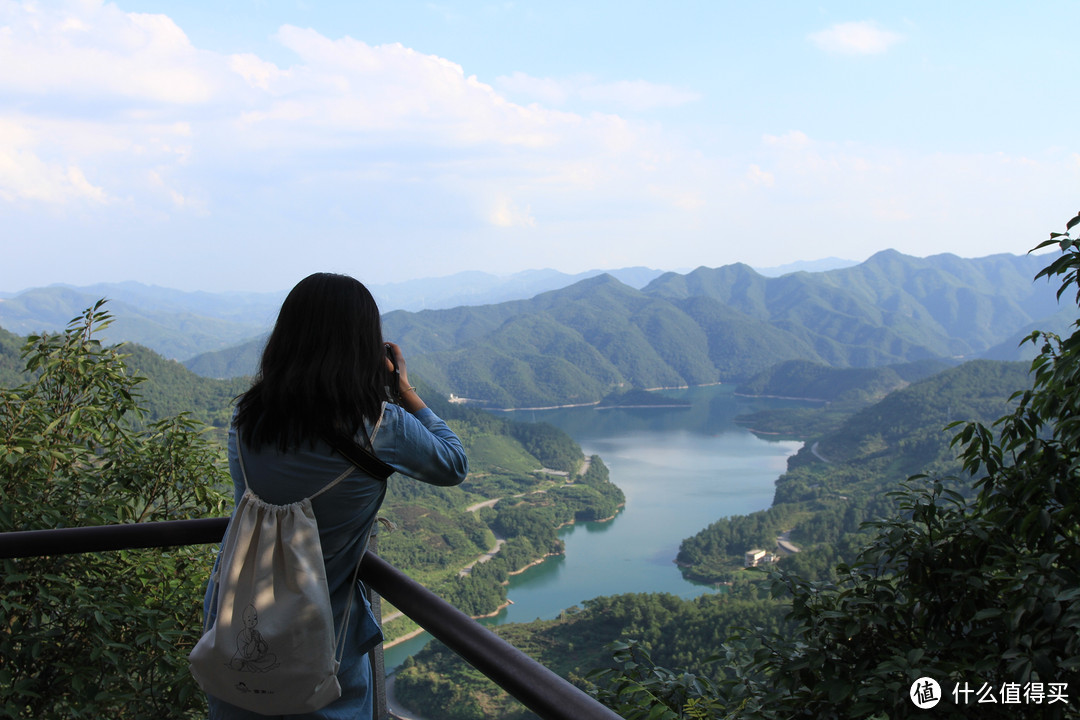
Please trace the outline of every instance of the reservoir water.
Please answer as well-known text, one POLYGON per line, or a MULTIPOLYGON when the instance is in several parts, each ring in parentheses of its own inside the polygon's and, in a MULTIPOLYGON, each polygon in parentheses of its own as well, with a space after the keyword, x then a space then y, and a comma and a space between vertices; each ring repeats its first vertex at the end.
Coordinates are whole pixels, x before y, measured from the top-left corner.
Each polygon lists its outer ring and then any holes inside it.
MULTIPOLYGON (((688 599, 717 589, 684 580, 674 562, 680 542, 720 518, 765 509, 771 504, 776 478, 785 471, 787 458, 803 445, 799 441, 762 439, 734 422, 735 415, 786 402, 735 397, 729 385, 665 391, 663 395, 691 402, 690 407, 599 410, 592 407, 513 412, 514 419, 549 422, 565 430, 581 445, 586 455, 598 454, 610 470, 611 478, 626 494, 626 506, 611 522, 578 524, 560 531, 567 551, 511 578, 507 596, 514 603, 484 623, 496 624, 556 618, 561 611, 597 596, 636 592, 668 592, 688 599)), ((426 634, 385 650, 386 668, 391 670, 429 642, 426 634)))

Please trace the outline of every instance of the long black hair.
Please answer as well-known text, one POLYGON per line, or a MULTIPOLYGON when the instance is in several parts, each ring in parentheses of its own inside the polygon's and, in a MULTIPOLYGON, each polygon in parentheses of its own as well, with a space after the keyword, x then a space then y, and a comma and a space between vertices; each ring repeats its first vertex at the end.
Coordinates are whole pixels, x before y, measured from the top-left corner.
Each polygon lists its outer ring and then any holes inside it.
POLYGON ((377 420, 385 393, 385 353, 378 308, 368 289, 360 281, 345 275, 318 272, 299 282, 286 297, 265 347, 252 387, 239 398, 234 424, 242 431, 245 442, 255 448, 271 443, 283 452, 322 437, 352 437, 360 430, 364 419, 377 420))

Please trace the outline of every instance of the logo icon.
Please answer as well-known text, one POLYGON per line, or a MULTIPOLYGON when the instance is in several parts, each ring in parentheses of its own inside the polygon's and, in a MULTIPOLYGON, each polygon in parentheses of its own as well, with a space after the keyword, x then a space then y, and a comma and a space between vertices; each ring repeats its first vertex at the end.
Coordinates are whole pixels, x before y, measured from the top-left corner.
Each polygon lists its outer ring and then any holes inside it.
POLYGON ((941 690, 938 682, 931 678, 924 676, 916 680, 911 686, 909 695, 914 705, 920 709, 927 709, 932 708, 938 704, 941 699, 941 690))

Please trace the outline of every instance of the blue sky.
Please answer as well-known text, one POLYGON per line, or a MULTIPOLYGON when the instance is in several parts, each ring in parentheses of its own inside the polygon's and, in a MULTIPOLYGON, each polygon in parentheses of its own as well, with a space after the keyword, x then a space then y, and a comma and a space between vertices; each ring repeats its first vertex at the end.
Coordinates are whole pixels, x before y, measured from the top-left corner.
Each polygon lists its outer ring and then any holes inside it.
POLYGON ((47 284, 133 280, 182 289, 281 290, 314 270, 339 270, 376 284, 477 269, 502 274, 545 266, 568 272, 639 265, 671 270, 743 262, 763 267, 833 256, 859 261, 889 246, 911 255, 1024 253, 1080 208, 1077 78, 1079 67, 1070 33, 1080 22, 1079 3, 913 2, 904 3, 698 2, 300 2, 283 0, 0 2, 0 292, 47 284))

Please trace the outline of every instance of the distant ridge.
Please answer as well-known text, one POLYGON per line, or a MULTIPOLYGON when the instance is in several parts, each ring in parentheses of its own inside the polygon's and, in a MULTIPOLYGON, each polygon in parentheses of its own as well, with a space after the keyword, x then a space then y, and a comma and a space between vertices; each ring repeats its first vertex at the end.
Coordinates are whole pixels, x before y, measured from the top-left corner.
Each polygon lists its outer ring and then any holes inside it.
POLYGON ((608 273, 630 287, 641 288, 660 275, 663 271, 642 267, 632 267, 614 270, 592 270, 575 274, 567 274, 552 269, 528 270, 506 276, 480 272, 464 272, 444 277, 421 279, 389 284, 369 284, 369 288, 384 311, 400 310, 417 311, 428 309, 444 309, 460 306, 485 305, 532 297, 540 293, 565 287, 585 279, 608 273))
POLYGON ((832 257, 809 261, 799 261, 772 267, 754 267, 755 271, 766 277, 775 277, 796 272, 822 272, 849 267, 857 265, 858 261, 844 259, 832 257))
POLYGON ((209 351, 231 347, 265 330, 266 323, 272 321, 283 296, 279 294, 211 293, 189 293, 130 282, 98 285, 81 288, 59 285, 27 290, 0 301, 0 327, 20 335, 64 329, 68 322, 104 296, 110 299, 107 308, 114 318, 113 324, 102 332, 101 338, 109 342, 133 342, 149 347, 167 358, 181 359, 209 351))
MULTIPOLYGON (((129 341, 142 344, 171 359, 188 360, 205 353, 226 349, 264 335, 271 327, 288 289, 263 293, 241 292, 187 292, 130 281, 79 287, 59 284, 12 293, 0 293, 0 327, 19 334, 61 330, 71 319, 103 297, 110 298, 109 309, 117 320, 102 337, 111 342, 129 341)), ((629 286, 641 288, 662 273, 642 266, 608 271, 593 270, 571 275, 553 270, 530 270, 503 277, 474 271, 444 277, 385 284, 367 284, 384 312, 400 309, 417 310, 491 304, 526 298, 609 272, 629 286)), ((230 373, 228 360, 195 363, 230 373)))

